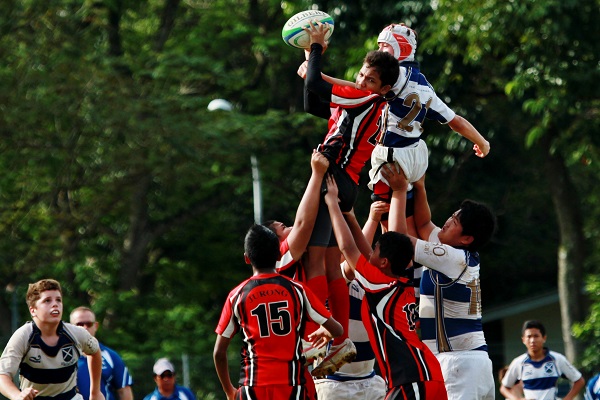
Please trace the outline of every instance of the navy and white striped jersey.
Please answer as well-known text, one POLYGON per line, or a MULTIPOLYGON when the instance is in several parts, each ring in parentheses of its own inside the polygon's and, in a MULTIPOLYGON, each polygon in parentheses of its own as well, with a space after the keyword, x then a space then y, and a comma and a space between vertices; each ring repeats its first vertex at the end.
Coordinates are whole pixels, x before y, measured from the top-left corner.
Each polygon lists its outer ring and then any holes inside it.
POLYGON ((479 254, 439 243, 438 233, 441 228, 437 228, 432 231, 428 241, 418 240, 415 249, 415 261, 423 265, 423 273, 421 279, 419 313, 422 340, 431 349, 434 354, 451 351, 478 350, 488 350, 484 335, 482 325, 479 254))
POLYGON ((352 281, 348 284, 350 300, 350 316, 349 321, 348 336, 353 342, 357 350, 357 356, 353 361, 345 364, 333 375, 326 376, 326 379, 330 379, 338 381, 343 381, 368 378, 374 375, 375 356, 370 344, 367 331, 362 320, 361 311, 364 294, 364 290, 356 281, 352 281))
POLYGON ((436 95, 435 91, 426 78, 420 71, 417 63, 403 63, 400 67, 400 75, 392 90, 398 96, 387 104, 382 115, 381 130, 377 142, 387 147, 404 147, 413 143, 420 138, 424 130, 423 125, 425 118, 443 123, 448 123, 456 116, 455 112, 451 109, 436 95))
POLYGON ((100 349, 97 339, 84 329, 68 323, 60 322, 57 331, 59 337, 58 344, 49 347, 42 339, 41 332, 34 322, 30 321, 15 331, 4 350, 0 359, 0 373, 14 377, 19 370, 20 376, 20 390, 31 387, 39 391, 36 398, 53 397, 68 394, 69 399, 75 395, 75 389, 77 381, 77 363, 81 353, 94 354, 100 349))
POLYGON ((579 380, 582 375, 562 354, 546 349, 546 356, 543 360, 537 361, 531 360, 530 355, 526 353, 514 359, 511 363, 507 372, 502 380, 502 384, 506 387, 510 388, 520 381, 523 381, 523 390, 524 394, 527 399, 543 400, 552 400, 556 399, 557 393, 557 382, 560 377, 564 377, 572 382, 579 380))

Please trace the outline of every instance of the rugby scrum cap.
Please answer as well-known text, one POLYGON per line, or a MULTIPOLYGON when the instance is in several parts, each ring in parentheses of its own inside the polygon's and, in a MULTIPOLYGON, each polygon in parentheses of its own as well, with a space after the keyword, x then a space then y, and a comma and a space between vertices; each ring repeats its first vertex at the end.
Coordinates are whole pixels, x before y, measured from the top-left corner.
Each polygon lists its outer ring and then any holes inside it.
POLYGON ((414 58, 417 46, 417 36, 415 31, 403 24, 392 24, 383 29, 383 30, 378 37, 378 43, 382 42, 391 45, 394 51, 394 56, 400 61, 414 61, 414 58))
POLYGON ((172 363, 166 358, 159 358, 155 363, 153 369, 154 374, 157 375, 162 375, 165 371, 169 371, 173 373, 175 372, 175 369, 172 363))

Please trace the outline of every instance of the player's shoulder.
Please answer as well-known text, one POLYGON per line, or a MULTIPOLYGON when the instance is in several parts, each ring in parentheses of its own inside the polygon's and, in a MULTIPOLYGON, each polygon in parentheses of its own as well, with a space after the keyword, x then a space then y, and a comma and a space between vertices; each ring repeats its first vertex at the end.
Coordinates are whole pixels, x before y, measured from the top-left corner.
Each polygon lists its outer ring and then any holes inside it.
POLYGON ((549 349, 547 349, 547 356, 557 359, 566 359, 566 358, 563 354, 553 350, 549 349))
POLYGON ((566 363, 570 364, 570 363, 565 355, 556 351, 551 350, 549 349, 547 353, 547 356, 559 363, 566 363))
POLYGON ((249 283, 250 279, 251 278, 248 278, 241 282, 230 291, 227 297, 229 299, 235 298, 235 297, 239 295, 246 285, 249 283))
POLYGON ((29 345, 31 337, 33 333, 35 325, 32 321, 29 321, 23 325, 16 330, 12 335, 8 341, 7 346, 19 351, 26 351, 26 349, 29 345))
POLYGON ((16 330, 13 334, 13 336, 30 336, 33 332, 35 325, 32 321, 28 321, 16 330))
POLYGON ((68 334, 76 340, 81 342, 82 341, 87 340, 89 336, 93 336, 84 328, 67 322, 62 322, 62 329, 68 334))
POLYGON ((524 353, 514 358, 509 367, 510 368, 514 368, 519 367, 526 362, 529 358, 529 357, 528 353, 524 353))

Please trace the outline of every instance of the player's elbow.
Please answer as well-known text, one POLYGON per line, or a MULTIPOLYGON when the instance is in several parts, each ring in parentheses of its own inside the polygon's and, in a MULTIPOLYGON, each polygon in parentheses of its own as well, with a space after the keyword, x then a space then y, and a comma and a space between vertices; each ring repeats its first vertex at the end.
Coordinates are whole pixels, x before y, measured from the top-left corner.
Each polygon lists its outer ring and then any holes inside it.
POLYGON ((225 360, 226 360, 227 355, 226 352, 219 348, 215 347, 213 351, 213 359, 215 363, 216 364, 221 363, 225 360))
POLYGON ((465 121, 465 119, 459 115, 457 113, 454 118, 450 121, 449 121, 448 125, 452 130, 460 133, 463 129, 465 121))

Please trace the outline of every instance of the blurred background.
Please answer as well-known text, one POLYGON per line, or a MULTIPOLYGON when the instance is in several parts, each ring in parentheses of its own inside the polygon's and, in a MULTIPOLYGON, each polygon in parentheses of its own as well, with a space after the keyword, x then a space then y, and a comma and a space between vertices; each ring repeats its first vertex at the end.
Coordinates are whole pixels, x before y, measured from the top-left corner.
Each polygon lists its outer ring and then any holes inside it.
MULTIPOLYGON (((153 390, 152 366, 157 357, 170 357, 178 370, 178 383, 188 385, 200 399, 224 398, 212 362, 214 332, 226 293, 251 273, 243 258, 243 238, 259 208, 261 219, 279 219, 290 225, 310 174, 310 154, 327 132, 326 122, 303 112, 303 81, 295 73, 305 54, 281 41, 281 28, 290 16, 305 9, 322 9, 335 19, 335 28, 322 68, 329 75, 354 80, 366 51, 376 49, 376 36, 387 24, 404 22, 419 33, 416 59, 441 98, 468 120, 492 143, 489 157, 478 159, 470 142, 436 122, 425 124, 430 155, 427 186, 434 221, 440 226, 465 197, 487 202, 498 214, 499 229, 492 243, 482 250, 482 289, 484 327, 495 371, 526 350, 519 340, 522 320, 537 317, 549 326, 549 347, 562 352, 588 377, 600 370, 600 252, 598 247, 600 204, 598 151, 600 143, 599 3, 595 0, 378 1, 174 0, 2 0, 0 6, 0 342, 3 347, 14 330, 30 319, 24 299, 28 284, 44 277, 61 281, 65 299, 64 320, 75 306, 86 305, 94 309, 101 324, 98 339, 121 354, 135 379, 134 394, 138 400, 153 390)), ((365 222, 370 202, 365 169, 355 213, 365 222)), ((233 345, 230 361, 233 378, 238 376, 239 345, 233 345)))

